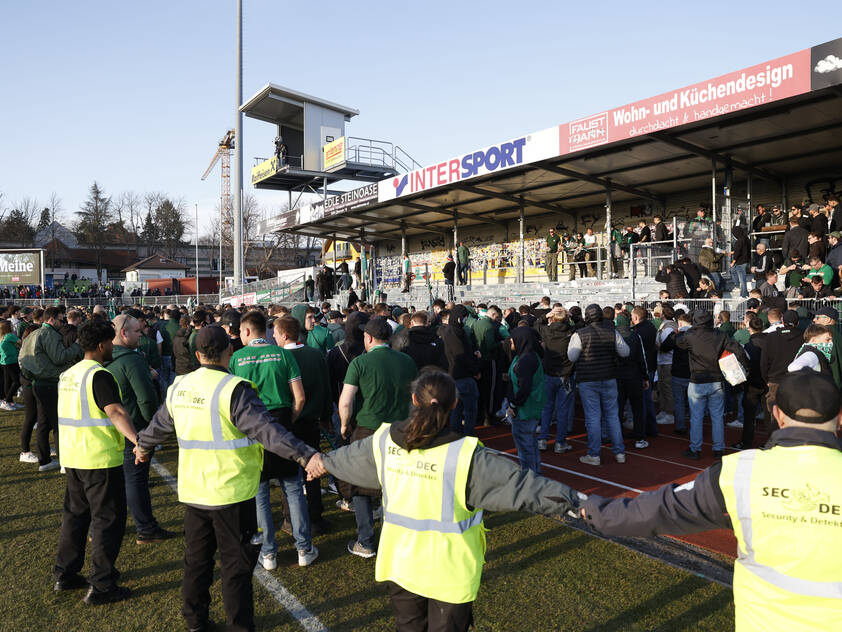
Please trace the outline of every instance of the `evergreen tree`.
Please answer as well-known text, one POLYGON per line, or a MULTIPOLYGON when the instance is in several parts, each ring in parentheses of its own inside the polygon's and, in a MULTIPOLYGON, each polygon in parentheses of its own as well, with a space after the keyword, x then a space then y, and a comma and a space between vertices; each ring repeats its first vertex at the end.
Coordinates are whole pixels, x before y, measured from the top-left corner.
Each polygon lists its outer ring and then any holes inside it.
POLYGON ((155 226, 157 230, 158 239, 162 244, 164 248, 164 254, 170 258, 174 257, 183 237, 186 228, 183 216, 183 212, 180 207, 173 204, 169 199, 165 199, 155 210, 155 226))
POLYGON ((32 225, 29 221, 25 212, 18 208, 11 210, 2 223, 3 240, 24 246, 32 243, 34 237, 35 231, 32 225))
POLYGON ((52 222, 52 215, 50 209, 46 206, 41 212, 39 221, 37 227, 36 232, 39 232, 49 227, 52 222))
POLYGON ((88 197, 81 210, 75 213, 80 217, 74 229, 78 240, 90 246, 96 252, 97 271, 98 279, 102 279, 102 254, 104 250, 108 227, 113 221, 113 211, 110 198, 105 196, 104 192, 95 181, 90 188, 88 197))
POLYGON ((151 210, 146 216, 141 233, 141 237, 143 241, 147 246, 151 247, 159 241, 159 235, 158 228, 155 223, 151 210))

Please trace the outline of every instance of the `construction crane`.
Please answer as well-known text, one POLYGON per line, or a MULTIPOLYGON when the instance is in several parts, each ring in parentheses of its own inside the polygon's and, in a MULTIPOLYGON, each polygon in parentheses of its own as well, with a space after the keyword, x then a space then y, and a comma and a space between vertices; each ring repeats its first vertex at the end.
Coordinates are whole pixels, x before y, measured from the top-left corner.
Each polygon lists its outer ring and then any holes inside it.
POLYGON ((215 166, 221 159, 221 189, 220 208, 221 212, 225 217, 225 212, 231 209, 230 178, 230 173, 231 153, 235 146, 235 130, 229 129, 220 141, 216 152, 201 179, 204 181, 215 166))

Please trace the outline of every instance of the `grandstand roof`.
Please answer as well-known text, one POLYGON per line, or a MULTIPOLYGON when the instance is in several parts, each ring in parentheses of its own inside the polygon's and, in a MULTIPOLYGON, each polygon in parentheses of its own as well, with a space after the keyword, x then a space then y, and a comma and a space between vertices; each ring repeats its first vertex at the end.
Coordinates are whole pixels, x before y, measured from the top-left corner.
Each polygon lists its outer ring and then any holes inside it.
POLYGON ((398 238, 404 229, 407 235, 450 232, 457 216, 460 229, 483 224, 499 224, 518 217, 521 204, 527 217, 556 214, 567 216, 572 210, 604 204, 607 189, 611 189, 614 203, 646 199, 658 206, 668 194, 710 186, 714 160, 719 171, 729 165, 735 172, 784 183, 788 177, 842 161, 842 38, 733 73, 474 151, 376 183, 351 203, 316 203, 265 221, 263 232, 281 231, 320 237, 334 235, 342 239, 355 239, 364 235, 367 241, 398 238))

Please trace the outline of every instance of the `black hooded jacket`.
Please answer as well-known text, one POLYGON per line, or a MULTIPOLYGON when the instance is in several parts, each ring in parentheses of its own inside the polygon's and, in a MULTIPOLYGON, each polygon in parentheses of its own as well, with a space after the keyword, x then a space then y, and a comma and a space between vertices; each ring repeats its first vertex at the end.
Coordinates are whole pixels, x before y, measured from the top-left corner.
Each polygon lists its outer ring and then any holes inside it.
POLYGON ((461 305, 456 305, 451 311, 447 325, 442 325, 437 332, 443 343, 447 364, 448 372, 454 380, 477 376, 480 371, 479 359, 474 355, 474 350, 470 337, 464 328, 464 322, 468 315, 467 309, 461 305))
POLYGON ((760 367, 763 383, 779 383, 788 371, 788 366, 796 357, 803 343, 803 332, 795 325, 786 325, 782 328, 778 329, 766 335, 761 353, 760 367))
POLYGON ((570 339, 575 331, 569 321, 547 323, 543 317, 538 320, 535 327, 544 345, 543 368, 545 375, 557 377, 569 377, 573 372, 574 364, 568 359, 567 352, 570 339))
POLYGON ((732 233, 734 239, 732 259, 735 265, 749 264, 751 256, 751 245, 743 227, 739 226, 734 226, 732 233))
POLYGON ((690 381, 694 383, 708 383, 721 382, 723 378, 718 362, 721 355, 726 350, 734 354, 745 369, 749 368, 748 359, 742 346, 723 333, 713 328, 713 318, 710 312, 703 310, 695 310, 692 315, 692 327, 687 331, 679 334, 676 338, 675 344, 678 349, 688 350, 690 355, 690 381))
POLYGON ((518 407, 524 405, 528 399, 532 389, 535 374, 540 365, 542 351, 536 332, 528 327, 516 327, 511 333, 511 338, 514 344, 514 355, 519 358, 513 372, 517 375, 518 389, 516 393, 510 380, 508 390, 508 397, 511 405, 518 407))
POLYGON ((645 381, 649 379, 647 368, 646 359, 642 341, 640 335, 626 324, 616 325, 616 331, 620 334, 630 349, 629 356, 622 358, 618 358, 616 370, 616 375, 617 379, 627 379, 625 380, 637 379, 641 381, 645 381))
POLYGON ((362 312, 353 312, 347 318, 345 324, 345 338, 342 343, 331 348, 327 355, 327 363, 333 401, 337 404, 341 392, 348 367, 353 359, 365 352, 363 340, 363 331, 359 328, 369 321, 369 316, 362 312))
POLYGON ((392 337, 391 345, 393 349, 400 351, 408 355, 415 361, 416 366, 419 370, 427 366, 434 366, 448 371, 448 365, 443 342, 432 327, 424 326, 414 326, 408 329, 404 328, 392 337))

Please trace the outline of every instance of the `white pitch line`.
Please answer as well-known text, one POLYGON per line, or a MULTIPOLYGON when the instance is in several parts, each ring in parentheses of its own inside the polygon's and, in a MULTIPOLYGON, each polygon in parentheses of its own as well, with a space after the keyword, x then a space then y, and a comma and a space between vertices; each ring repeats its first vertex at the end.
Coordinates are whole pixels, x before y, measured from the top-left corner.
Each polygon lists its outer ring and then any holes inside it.
MULTIPOLYGON (((258 565, 255 569, 254 575, 258 581, 282 607, 288 611, 292 617, 296 619, 303 629, 309 632, 329 632, 325 625, 314 615, 291 593, 285 588, 281 582, 267 571, 258 565)), ((160 477, 177 493, 177 481, 162 464, 153 458, 150 465, 160 477)))
MULTIPOLYGON (((691 465, 660 458, 649 455, 636 451, 631 452, 627 449, 625 452, 627 456, 631 456, 640 457, 664 463, 695 470, 700 472, 704 470, 704 468, 695 467, 691 465)), ((580 444, 587 445, 586 441, 575 439, 568 439, 568 442, 575 442, 580 444)))
MULTIPOLYGON (((541 463, 541 467, 546 467, 580 477, 592 480, 630 491, 641 494, 645 491, 631 487, 604 479, 599 477, 593 476, 572 470, 545 463, 541 463)), ((512 458, 517 459, 518 457, 514 455, 494 449, 486 447, 487 450, 512 458)))

